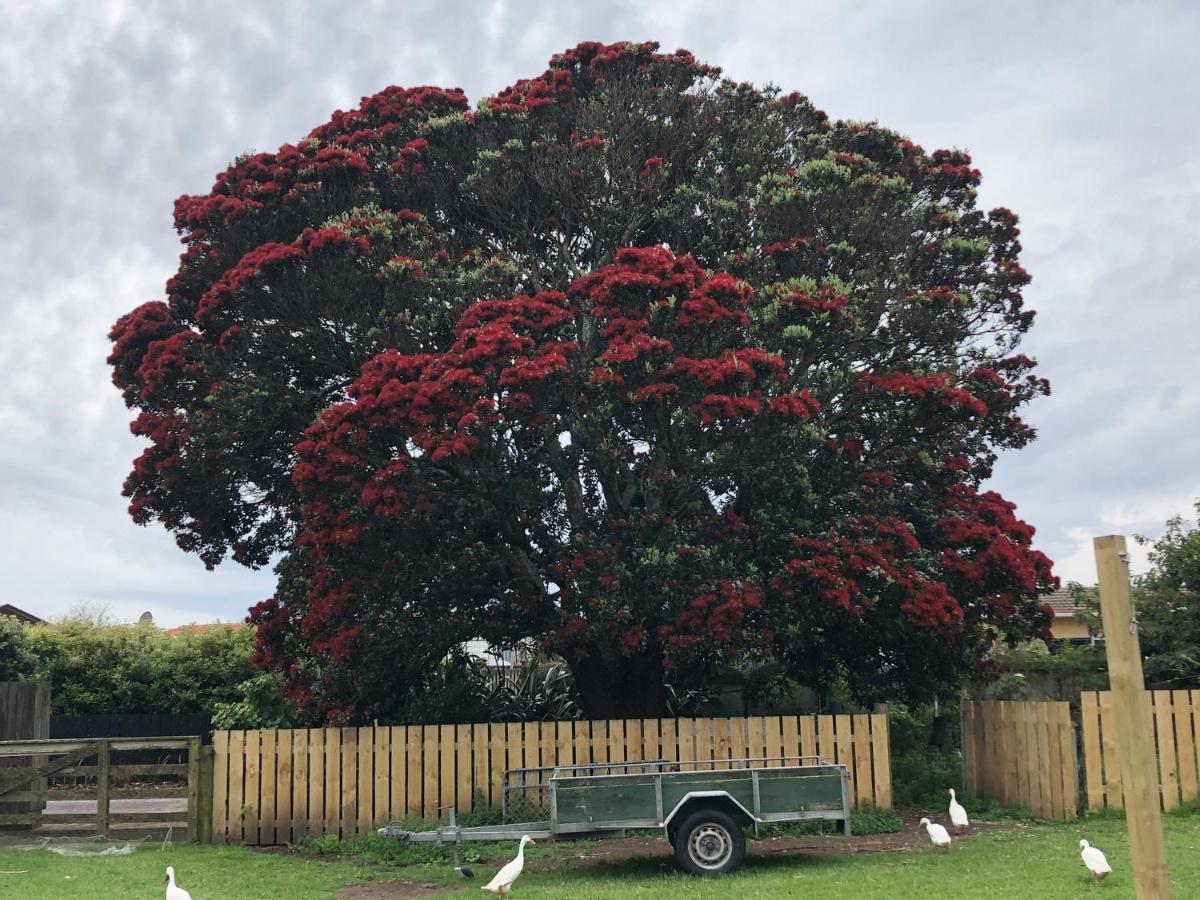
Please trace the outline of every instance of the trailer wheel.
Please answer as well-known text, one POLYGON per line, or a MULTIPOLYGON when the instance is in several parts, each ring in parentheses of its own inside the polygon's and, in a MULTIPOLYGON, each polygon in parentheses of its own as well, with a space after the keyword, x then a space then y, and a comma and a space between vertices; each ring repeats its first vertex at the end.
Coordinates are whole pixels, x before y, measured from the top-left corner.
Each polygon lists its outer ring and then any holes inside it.
POLYGON ((712 809, 701 809, 687 816, 675 832, 674 847, 677 863, 681 869, 691 874, 713 876, 734 871, 742 864, 745 854, 745 837, 741 828, 730 815, 720 810, 712 809))

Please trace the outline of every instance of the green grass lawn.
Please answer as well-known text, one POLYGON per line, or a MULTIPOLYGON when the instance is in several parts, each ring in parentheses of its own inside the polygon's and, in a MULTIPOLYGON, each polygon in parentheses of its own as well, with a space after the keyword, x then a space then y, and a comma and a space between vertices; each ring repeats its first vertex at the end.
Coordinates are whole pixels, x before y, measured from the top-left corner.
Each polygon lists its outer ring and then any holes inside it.
MULTIPOLYGON (((531 856, 513 897, 572 898, 686 897, 690 898, 852 897, 856 900, 875 898, 999 898, 1021 900, 1133 896, 1124 820, 1104 817, 1067 825, 1015 823, 959 841, 951 851, 888 852, 836 858, 800 853, 755 857, 754 848, 740 873, 720 879, 696 879, 676 873, 665 841, 660 854, 607 863, 572 859, 571 845, 560 845, 531 856), (1077 842, 1084 836, 1106 852, 1115 871, 1102 888, 1093 889, 1079 860, 1077 842)), ((202 848, 182 844, 164 850, 146 849, 128 857, 66 858, 43 852, 0 851, 0 872, 24 871, 20 874, 0 874, 0 898, 114 898, 130 900, 163 896, 162 872, 168 863, 176 867, 180 883, 198 900, 249 900, 330 898, 334 888, 376 879, 445 883, 455 895, 480 897, 479 887, 498 865, 477 862, 474 882, 457 881, 444 863, 421 862, 401 868, 341 860, 323 862, 292 855, 259 853, 238 848, 202 848)), ((1165 819, 1172 886, 1176 898, 1200 897, 1200 815, 1165 819)))

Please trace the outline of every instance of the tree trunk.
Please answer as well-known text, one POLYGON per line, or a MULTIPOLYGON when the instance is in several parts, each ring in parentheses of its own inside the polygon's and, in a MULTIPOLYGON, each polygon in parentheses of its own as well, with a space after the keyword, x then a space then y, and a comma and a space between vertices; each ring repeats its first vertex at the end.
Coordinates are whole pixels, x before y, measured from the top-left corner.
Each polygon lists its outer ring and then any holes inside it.
POLYGON ((584 659, 571 659, 569 663, 586 717, 594 719, 641 718, 659 718, 666 714, 667 697, 662 656, 653 652, 632 657, 607 652, 592 646, 584 659))

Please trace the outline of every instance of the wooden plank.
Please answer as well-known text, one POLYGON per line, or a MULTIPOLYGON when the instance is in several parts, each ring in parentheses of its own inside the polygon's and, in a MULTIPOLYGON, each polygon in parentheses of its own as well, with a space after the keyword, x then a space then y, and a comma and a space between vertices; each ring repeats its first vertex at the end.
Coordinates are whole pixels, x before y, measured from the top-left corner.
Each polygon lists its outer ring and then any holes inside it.
POLYGON ((609 759, 609 745, 608 722, 604 720, 590 721, 590 732, 591 762, 596 763, 606 763, 609 759))
POLYGON ((308 786, 308 810, 305 831, 308 836, 317 837, 324 833, 326 785, 326 728, 315 728, 308 730, 309 751, 308 756, 309 775, 308 786))
POLYGON ((782 736, 781 741, 781 756, 793 759, 785 759, 785 764, 794 765, 799 761, 793 757, 798 757, 802 754, 799 730, 801 717, 790 715, 781 717, 782 736))
POLYGON ((585 765, 592 763, 591 749, 590 722, 586 720, 571 722, 574 744, 574 759, 575 765, 585 765))
POLYGON ((524 750, 524 768, 536 768, 541 765, 540 742, 540 735, 539 722, 526 722, 522 727, 522 742, 524 750))
POLYGON ((730 767, 727 762, 730 758, 731 738, 731 720, 727 718, 713 719, 713 749, 712 753, 713 769, 726 769, 730 767))
POLYGON ((436 817, 441 821, 447 817, 449 808, 455 804, 456 790, 455 725, 445 724, 439 726, 438 733, 439 755, 439 809, 436 817))
POLYGON ((973 749, 978 758, 976 777, 978 796, 999 799, 1004 792, 1005 754, 1005 739, 1009 731, 1005 703, 1001 701, 987 701, 978 703, 973 738, 973 749))
MULTIPOLYGON (((371 726, 362 726, 357 729, 357 746, 356 811, 357 815, 356 826, 356 834, 370 834, 374 823, 375 751, 375 728, 371 726)), ((386 763, 386 754, 382 758, 386 763)))
POLYGON ((822 715, 817 717, 817 754, 828 762, 836 762, 836 745, 835 738, 834 717, 830 715, 822 715))
POLYGON ((479 723, 471 725, 471 742, 470 746, 472 779, 471 809, 475 810, 477 802, 485 806, 491 804, 489 793, 490 772, 489 767, 489 727, 487 723, 479 723))
MULTIPOLYGON (((196 815, 196 833, 198 842, 205 845, 212 844, 213 800, 213 747, 200 745, 199 750, 199 786, 196 815)), ((201 743, 198 737, 197 744, 201 743)))
POLYGON ((763 750, 764 756, 771 761, 767 763, 768 767, 780 767, 784 764, 782 760, 783 753, 782 716, 764 716, 762 720, 763 724, 763 750))
POLYGON ((1063 776, 1064 764, 1061 753, 1061 743, 1058 738, 1057 727, 1056 704, 1048 702, 1040 704, 1039 725, 1045 738, 1046 777, 1049 783, 1044 793, 1049 799, 1049 818, 1055 821, 1065 820, 1064 780, 1063 776))
POLYGON ((746 737, 746 757, 759 762, 750 764, 760 764, 763 756, 762 715, 752 715, 743 717, 746 737))
POLYGON ((234 843, 241 843, 243 839, 244 811, 245 797, 244 787, 245 767, 245 731, 241 730, 230 731, 229 742, 229 768, 228 817, 227 840, 234 843))
POLYGON ((408 725, 406 729, 406 765, 407 769, 406 806, 409 816, 424 817, 424 742, 423 727, 419 725, 408 725))
POLYGON ((407 756, 407 728, 403 726, 389 726, 389 777, 388 790, 389 796, 387 818, 391 821, 401 821, 408 815, 406 802, 408 765, 407 756))
POLYGON ((341 836, 341 791, 342 777, 341 760, 342 730, 338 728, 326 728, 324 736, 325 764, 324 793, 324 834, 341 836))
POLYGON ((1181 800, 1186 803, 1196 801, 1198 796, 1198 771, 1195 739, 1192 720, 1193 712, 1191 692, 1184 690, 1173 691, 1173 714, 1179 761, 1179 777, 1181 800))
POLYGON ((108 833, 110 822, 110 803, 111 777, 110 771, 111 759, 111 747, 108 741, 97 741, 97 763, 98 767, 97 784, 97 798, 96 831, 100 836, 108 833))
POLYGON ((310 780, 309 743, 310 731, 306 729, 295 729, 292 734, 292 815, 291 840, 294 844, 302 837, 309 834, 309 800, 310 780))
POLYGON ((572 766, 575 762, 575 748, 572 730, 572 722, 568 721, 553 722, 555 730, 555 766, 572 766))
MULTIPOLYGON (((548 767, 556 765, 556 722, 539 722, 538 727, 538 737, 540 765, 548 767)), ((547 772, 538 776, 540 782, 547 783, 551 773, 547 772)), ((548 792, 544 798, 548 803, 548 792)))
POLYGON ((676 732, 676 757, 680 762, 679 771, 694 771, 698 767, 687 763, 695 761, 696 757, 695 737, 696 733, 695 720, 691 718, 681 718, 676 720, 675 726, 676 732))
POLYGON ((1162 808, 1168 812, 1179 807, 1179 783, 1176 756, 1176 745, 1173 726, 1173 705, 1170 691, 1156 690, 1152 696, 1153 715, 1157 740, 1157 750, 1159 769, 1159 780, 1162 808))
POLYGON ((805 757, 814 757, 819 756, 817 740, 817 718, 813 716, 800 716, 797 721, 799 736, 800 756, 805 757))
POLYGON ((494 806, 501 806, 503 798, 502 790, 504 771, 506 767, 506 728, 504 724, 497 723, 490 726, 489 731, 489 785, 488 789, 489 803, 494 806))
POLYGON ((1048 763, 1046 756, 1046 741, 1038 710, 1045 710, 1042 704, 1035 702, 1028 704, 1031 776, 1031 786, 1035 800, 1034 811, 1043 819, 1052 819, 1050 811, 1049 781, 1047 773, 1048 763))
POLYGON ((276 845, 277 773, 277 734, 275 728, 259 731, 261 752, 261 786, 259 816, 258 845, 276 845))
POLYGON ((1079 776, 1077 756, 1077 745, 1075 727, 1070 714, 1070 703, 1057 701, 1054 705, 1057 718, 1057 730, 1062 764, 1063 800, 1063 813, 1065 819, 1075 819, 1078 813, 1079 787, 1079 776))
POLYGON ((765 741, 762 717, 755 716, 744 719, 747 738, 746 756, 752 759, 761 761, 765 755, 764 747, 765 741))
POLYGON ((201 756, 201 739, 197 737, 189 741, 188 756, 187 792, 188 806, 187 810, 188 832, 189 840, 203 844, 204 839, 200 832, 200 818, 199 813, 201 802, 201 786, 200 782, 201 756))
POLYGON ((750 755, 750 750, 748 736, 748 720, 744 717, 734 717, 729 720, 730 734, 730 759, 744 759, 750 755))
POLYGON ((472 791, 473 779, 472 756, 472 730, 470 725, 459 724, 454 727, 455 737, 455 806, 459 814, 470 812, 472 808, 472 791))
POLYGON ((1122 776, 1117 750, 1115 715, 1113 708, 1113 696, 1111 690, 1099 693, 1098 704, 1100 713, 1101 735, 1106 803, 1111 808, 1124 809, 1124 798, 1122 776))
POLYGON ((607 720, 608 758, 609 763, 620 763, 626 761, 625 750, 625 724, 622 719, 607 720))
POLYGON ((358 729, 354 727, 342 727, 340 731, 341 742, 340 765, 341 788, 338 798, 338 821, 341 834, 344 838, 357 834, 357 757, 358 729))
POLYGON ((1015 789, 1011 803, 1032 807, 1029 773, 1030 773, 1029 756, 1026 728, 1025 704, 1013 703, 1006 707, 1009 717, 1010 732, 1013 742, 1013 756, 1016 768, 1015 777, 1015 789))
POLYGON ((855 766, 854 761, 851 716, 843 714, 834 716, 835 728, 835 749, 836 762, 847 767, 849 780, 848 791, 852 802, 856 802, 857 788, 855 766))
POLYGON ((423 740, 422 780, 423 784, 422 797, 422 817, 428 821, 438 820, 438 808, 440 793, 440 784, 439 780, 440 760, 438 741, 438 726, 426 724, 423 728, 423 740))
MULTIPOLYGON (((622 721, 624 726, 624 759, 630 763, 643 760, 641 722, 637 719, 627 719, 622 721)), ((631 766, 622 771, 631 773, 641 771, 641 769, 631 766)))
POLYGON ((892 795, 892 784, 890 766, 890 751, 888 721, 886 713, 871 714, 872 772, 874 803, 880 809, 891 809, 893 800, 892 795))
POLYGON ((714 720, 706 718, 692 718, 691 724, 694 754, 694 759, 697 763, 695 769, 701 771, 711 770, 715 752, 716 740, 714 733, 714 720))
POLYGON ((391 786, 393 777, 391 767, 392 758, 391 751, 392 727, 377 725, 374 729, 373 770, 374 778, 372 812, 372 825, 384 824, 392 820, 392 805, 391 786))
POLYGON ((677 762, 680 758, 678 740, 678 720, 671 718, 660 720, 660 756, 669 762, 677 762))
POLYGON ((857 793, 856 791, 857 805, 860 809, 865 804, 874 804, 874 798, 871 759, 870 716, 865 714, 857 714, 852 717, 852 722, 857 793))
POLYGON ((964 753, 963 770, 964 792, 970 797, 978 797, 982 795, 980 788, 978 751, 978 705, 972 701, 968 700, 963 702, 961 716, 961 739, 964 753))
POLYGON ((642 738, 641 759, 646 760, 655 760, 661 757, 659 742, 659 719, 642 719, 640 725, 642 738))
POLYGON ((1141 652, 1132 603, 1127 547, 1123 536, 1112 535, 1094 538, 1100 601, 1102 611, 1106 652, 1116 725, 1135 889, 1138 899, 1170 897, 1163 829, 1155 781, 1154 726, 1149 697, 1145 691, 1141 652))
POLYGON ((1080 693, 1080 710, 1084 756, 1084 769, 1087 807, 1090 812, 1098 812, 1104 808, 1104 796, 1103 763, 1100 738, 1099 706, 1097 693, 1092 691, 1080 693))
POLYGON ((213 738, 214 758, 213 781, 213 806, 212 839, 214 843, 225 843, 227 839, 228 814, 230 794, 229 789, 229 730, 214 731, 213 738))
POLYGON ((1019 797, 1019 768, 1021 763, 1016 752, 1016 743, 1013 706, 1012 701, 1004 701, 999 704, 1001 753, 1004 763, 1000 797, 1002 804, 1021 804, 1019 797))
MULTIPOLYGON (((507 735, 506 740, 506 760, 504 768, 508 771, 525 767, 524 731, 520 723, 507 723, 506 728, 507 735)), ((508 797, 509 802, 516 800, 523 802, 523 792, 516 792, 508 797)), ((509 779, 515 777, 510 774, 509 779)))
POLYGON ((294 754, 293 745, 296 732, 290 728, 276 731, 276 765, 275 780, 276 788, 275 843, 286 844, 292 843, 292 829, 293 807, 292 795, 293 789, 294 754))
POLYGON ((245 741, 244 800, 243 844, 259 845, 259 822, 261 814, 261 732, 255 729, 245 731, 245 741))

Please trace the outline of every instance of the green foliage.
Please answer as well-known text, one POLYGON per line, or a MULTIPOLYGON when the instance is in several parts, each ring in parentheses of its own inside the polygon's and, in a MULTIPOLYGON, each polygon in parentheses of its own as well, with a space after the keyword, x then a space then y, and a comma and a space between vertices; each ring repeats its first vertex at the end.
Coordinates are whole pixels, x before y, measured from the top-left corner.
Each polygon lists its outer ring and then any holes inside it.
POLYGON ((294 715, 283 693, 283 679, 278 672, 262 672, 236 686, 242 697, 234 701, 216 701, 212 708, 212 720, 214 728, 229 729, 287 728, 303 724, 300 718, 294 715))
POLYGON ((243 698, 240 686, 257 674, 251 662, 253 639, 252 629, 213 628, 198 632, 185 631, 172 635, 148 626, 107 625, 74 618, 66 621, 29 627, 27 634, 29 649, 36 658, 32 677, 52 683, 52 713, 72 715, 103 713, 199 713, 212 711, 218 702, 233 703, 243 698))
POLYGON ((10 616, 0 615, 0 681, 14 681, 23 679, 32 672, 35 660, 29 648, 25 628, 18 620, 10 616))
POLYGON ((962 756, 958 751, 943 753, 923 753, 919 751, 910 751, 892 757, 893 800, 897 807, 936 807, 948 802, 947 788, 960 788, 962 776, 962 756))
POLYGON ((1003 648, 992 654, 991 660, 1006 673, 982 688, 980 695, 983 699, 1012 700, 1066 700, 1077 703, 1080 691, 1106 690, 1108 686, 1107 663, 1103 647, 1077 646, 1061 642, 1051 647, 1039 639, 1009 648, 1003 648))
MULTIPOLYGON (((1200 527, 1186 527, 1182 517, 1176 516, 1167 522, 1165 533, 1155 542, 1138 536, 1139 543, 1151 546, 1149 572, 1136 580, 1135 602, 1139 624, 1146 680, 1149 687, 1177 689, 1200 688, 1200 527)), ((1194 508, 1200 519, 1200 499, 1194 508)))

